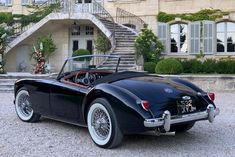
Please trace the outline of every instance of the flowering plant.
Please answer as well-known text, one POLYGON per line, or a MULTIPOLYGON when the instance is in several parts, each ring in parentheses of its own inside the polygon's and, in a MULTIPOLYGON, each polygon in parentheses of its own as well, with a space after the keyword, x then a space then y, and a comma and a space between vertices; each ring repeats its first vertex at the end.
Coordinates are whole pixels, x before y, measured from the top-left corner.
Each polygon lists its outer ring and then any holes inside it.
POLYGON ((4 68, 5 60, 4 53, 7 46, 8 37, 12 34, 12 28, 7 26, 7 24, 3 23, 1 24, 0 25, 0 74, 4 73, 5 72, 4 68))
POLYGON ((41 48, 37 49, 34 47, 34 51, 32 55, 32 57, 36 62, 36 64, 34 64, 33 73, 36 74, 44 74, 46 71, 45 57, 43 53, 43 46, 41 42, 40 47, 41 48))

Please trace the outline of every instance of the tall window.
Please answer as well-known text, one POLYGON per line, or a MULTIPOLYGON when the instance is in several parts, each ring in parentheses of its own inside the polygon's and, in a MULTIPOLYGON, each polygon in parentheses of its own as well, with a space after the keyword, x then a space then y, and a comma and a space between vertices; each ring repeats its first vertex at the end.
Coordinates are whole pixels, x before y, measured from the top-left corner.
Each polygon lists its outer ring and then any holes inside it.
POLYGON ((94 28, 91 26, 86 26, 85 29, 85 34, 88 35, 93 35, 94 33, 94 28))
POLYGON ((217 24, 217 52, 235 52, 235 23, 231 22, 222 22, 217 24))
POLYGON ((187 35, 188 29, 188 25, 186 24, 181 23, 177 24, 174 24, 170 26, 170 30, 171 44, 171 53, 186 53, 188 50, 187 35))

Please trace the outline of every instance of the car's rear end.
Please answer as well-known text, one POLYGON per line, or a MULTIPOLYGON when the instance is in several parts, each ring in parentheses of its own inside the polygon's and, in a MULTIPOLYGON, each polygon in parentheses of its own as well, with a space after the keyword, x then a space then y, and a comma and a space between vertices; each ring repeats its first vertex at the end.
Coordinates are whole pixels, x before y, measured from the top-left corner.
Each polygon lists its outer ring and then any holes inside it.
POLYGON ((145 76, 141 77, 136 77, 129 79, 118 81, 114 83, 116 85, 120 87, 124 88, 128 90, 137 96, 142 100, 136 103, 143 108, 143 112, 148 112, 150 116, 143 121, 145 127, 151 129, 160 128, 164 128, 165 131, 170 131, 171 126, 182 124, 191 123, 201 120, 209 120, 209 122, 213 122, 215 116, 219 114, 219 109, 215 106, 214 101, 215 95, 212 93, 206 93, 201 90, 197 90, 194 88, 179 82, 159 77, 151 76, 145 76))

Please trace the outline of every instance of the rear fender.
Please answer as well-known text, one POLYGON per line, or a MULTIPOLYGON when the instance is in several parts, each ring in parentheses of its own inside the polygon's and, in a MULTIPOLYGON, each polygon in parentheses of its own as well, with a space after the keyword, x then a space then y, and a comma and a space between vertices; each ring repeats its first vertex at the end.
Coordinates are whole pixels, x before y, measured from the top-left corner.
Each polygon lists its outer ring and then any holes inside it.
POLYGON ((83 105, 84 120, 86 121, 86 116, 88 112, 91 102, 97 98, 106 98, 109 102, 117 118, 120 128, 125 134, 130 133, 136 133, 145 131, 145 128, 143 124, 144 119, 152 117, 150 113, 143 110, 141 106, 136 103, 139 101, 141 101, 137 96, 125 89, 109 84, 101 84, 99 85, 98 85, 89 92, 84 100, 83 105))

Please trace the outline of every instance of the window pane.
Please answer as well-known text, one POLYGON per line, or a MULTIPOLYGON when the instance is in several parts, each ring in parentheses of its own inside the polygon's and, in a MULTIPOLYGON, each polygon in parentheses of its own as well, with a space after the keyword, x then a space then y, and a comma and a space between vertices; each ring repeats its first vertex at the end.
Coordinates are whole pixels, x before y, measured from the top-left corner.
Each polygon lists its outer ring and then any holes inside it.
POLYGON ((171 42, 174 43, 178 43, 179 42, 178 35, 176 34, 172 34, 171 37, 171 42))
POLYGON ((180 33, 187 34, 187 25, 185 24, 180 24, 180 33))
POLYGON ((178 24, 172 24, 174 25, 170 25, 172 26, 170 27, 171 33, 178 33, 178 24))
POLYGON ((231 43, 235 43, 235 33, 227 33, 227 42, 231 43))
POLYGON ((224 52, 225 50, 225 48, 224 43, 217 43, 217 52, 224 52))
POLYGON ((186 34, 181 34, 180 37, 180 42, 184 42, 188 39, 187 38, 186 34))
POLYGON ((86 35, 93 35, 94 33, 94 28, 91 26, 86 26, 86 35))
POLYGON ((183 42, 185 43, 180 43, 180 51, 186 53, 187 52, 187 48, 188 46, 187 42, 183 42))
POLYGON ((225 30, 225 23, 223 21, 222 23, 218 23, 217 26, 217 32, 224 32, 225 30))
POLYGON ((217 42, 226 42, 224 41, 225 37, 225 34, 223 33, 217 33, 217 42))
POLYGON ((227 32, 235 32, 235 23, 229 22, 227 24, 227 32))
POLYGON ((227 46, 227 52, 235 52, 235 44, 233 43, 228 43, 227 46))
POLYGON ((173 44, 172 42, 171 47, 171 52, 174 53, 178 52, 178 49, 177 44, 173 44))

